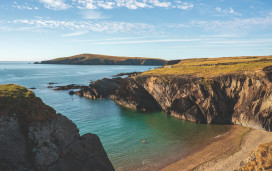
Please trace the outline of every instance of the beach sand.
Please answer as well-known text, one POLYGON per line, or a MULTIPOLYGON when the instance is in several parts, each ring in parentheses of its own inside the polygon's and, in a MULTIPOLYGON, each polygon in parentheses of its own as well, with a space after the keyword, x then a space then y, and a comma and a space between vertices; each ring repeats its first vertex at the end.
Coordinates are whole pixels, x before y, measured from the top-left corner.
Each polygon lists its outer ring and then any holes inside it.
POLYGON ((256 130, 244 127, 237 125, 233 125, 228 132, 222 135, 218 136, 211 140, 209 144, 203 148, 182 159, 163 168, 162 171, 168 171, 191 170, 197 170, 222 171, 235 170, 241 168, 241 163, 245 163, 247 160, 250 152, 257 149, 260 144, 266 143, 272 141, 272 133, 266 131, 260 130, 256 130))

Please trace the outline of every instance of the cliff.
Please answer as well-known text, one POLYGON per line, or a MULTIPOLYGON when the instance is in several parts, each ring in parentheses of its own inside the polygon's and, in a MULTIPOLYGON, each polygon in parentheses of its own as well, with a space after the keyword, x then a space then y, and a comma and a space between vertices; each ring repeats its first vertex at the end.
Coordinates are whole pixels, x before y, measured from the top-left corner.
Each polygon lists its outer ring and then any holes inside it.
POLYGON ((36 62, 35 64, 67 64, 86 65, 149 65, 158 66, 167 65, 169 61, 171 64, 175 64, 179 62, 181 60, 168 61, 161 59, 151 58, 131 57, 122 57, 112 56, 93 54, 79 54, 81 55, 77 55, 69 57, 57 58, 52 60, 42 61, 41 62, 41 63, 36 62))
POLYGON ((155 70, 148 71, 142 74, 122 82, 120 86, 111 97, 114 100, 119 104, 134 109, 153 109, 153 107, 145 108, 143 105, 144 98, 138 99, 133 98, 127 99, 130 95, 137 93, 138 89, 142 89, 153 98, 149 98, 149 103, 153 105, 155 109, 157 104, 166 112, 170 115, 182 119, 199 123, 224 124, 236 124, 259 129, 272 130, 272 82, 272 68, 271 57, 266 57, 226 59, 219 58, 215 60, 222 62, 214 65, 198 63, 194 59, 190 66, 188 60, 178 65, 168 69, 163 68, 155 70), (238 63, 233 63, 229 60, 241 61, 238 63), (138 86, 127 86, 131 84, 138 86), (224 59, 228 64, 224 63, 224 59), (220 69, 220 73, 216 72, 220 69))
POLYGON ((90 94, 96 93, 96 97, 105 98, 109 97, 120 105, 136 110, 145 111, 158 111, 162 110, 166 112, 170 115, 181 119, 199 123, 222 124, 237 124, 258 129, 272 130, 272 69, 271 55, 266 57, 253 57, 202 59, 183 60, 178 64, 145 72, 139 75, 121 79, 110 92, 103 96, 99 95, 104 91, 96 91, 92 85, 80 91, 80 95, 90 98, 90 94))
POLYGON ((23 87, 10 84, 12 85, 0 85, 0 159, 0 170, 69 170, 114 170, 112 165, 107 156, 99 139, 96 135, 88 133, 82 136, 79 135, 77 127, 71 120, 60 114, 56 114, 56 111, 52 108, 46 105, 32 92, 23 87))

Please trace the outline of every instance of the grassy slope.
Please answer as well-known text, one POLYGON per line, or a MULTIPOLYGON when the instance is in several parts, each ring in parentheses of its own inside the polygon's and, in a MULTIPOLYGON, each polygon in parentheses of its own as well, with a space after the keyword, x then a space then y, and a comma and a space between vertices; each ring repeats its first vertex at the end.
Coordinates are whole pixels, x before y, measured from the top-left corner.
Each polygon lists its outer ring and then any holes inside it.
POLYGON ((5 85, 0 85, 0 98, 11 98, 15 100, 15 99, 19 100, 31 98, 35 96, 33 92, 29 90, 22 86, 11 84, 7 84, 5 85))
POLYGON ((48 121, 56 116, 55 110, 52 108, 46 105, 42 102, 40 98, 36 97, 34 93, 31 91, 22 86, 11 84, 7 84, 3 85, 0 85, 0 116, 10 115, 19 117, 20 121, 29 123, 30 122, 34 120, 44 121, 48 121))
POLYGON ((128 59, 153 59, 165 61, 163 59, 153 58, 149 58, 133 57, 127 57, 111 56, 106 55, 92 54, 79 54, 81 55, 76 55, 71 57, 67 57, 57 58, 50 61, 60 61, 68 59, 73 59, 81 57, 86 57, 80 61, 86 61, 92 59, 108 60, 119 61, 124 61, 128 59))
POLYGON ((187 59, 183 60, 177 64, 170 66, 172 68, 161 68, 144 72, 143 75, 191 75, 199 77, 203 77, 207 78, 222 75, 240 72, 251 71, 256 71, 264 68, 264 67, 272 65, 272 56, 255 56, 253 57, 236 57, 214 58, 205 58, 191 59, 187 59))

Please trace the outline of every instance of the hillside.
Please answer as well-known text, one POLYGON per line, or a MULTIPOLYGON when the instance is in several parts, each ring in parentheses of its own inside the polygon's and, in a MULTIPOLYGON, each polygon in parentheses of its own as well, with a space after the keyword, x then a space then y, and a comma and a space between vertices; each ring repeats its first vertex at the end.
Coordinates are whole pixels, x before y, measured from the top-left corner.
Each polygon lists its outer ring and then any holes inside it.
MULTIPOLYGON (((152 58, 131 57, 126 57, 112 56, 93 54, 79 54, 81 55, 77 55, 69 57, 58 58, 51 60, 43 61, 42 60, 40 64, 67 64, 86 65, 147 65, 160 66, 170 64, 175 64, 179 62, 181 60, 167 61, 162 59, 152 58)), ((35 63, 38 64, 40 63, 35 63)))

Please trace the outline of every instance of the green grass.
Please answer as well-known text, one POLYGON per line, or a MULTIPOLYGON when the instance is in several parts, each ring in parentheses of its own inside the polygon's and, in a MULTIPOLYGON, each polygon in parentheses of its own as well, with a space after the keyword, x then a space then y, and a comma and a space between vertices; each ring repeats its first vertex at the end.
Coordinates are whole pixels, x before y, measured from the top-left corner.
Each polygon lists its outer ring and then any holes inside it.
POLYGON ((21 99, 26 98, 31 98, 35 97, 34 93, 31 91, 22 86, 11 84, 7 84, 5 85, 0 85, 0 97, 5 98, 15 98, 13 99, 17 98, 21 99))
POLYGON ((272 65, 272 56, 262 56, 258 57, 237 57, 229 58, 231 57, 225 58, 209 58, 191 59, 187 59, 183 60, 179 63, 174 65, 169 68, 160 68, 152 70, 142 73, 142 75, 176 75, 174 76, 181 75, 179 76, 189 75, 199 77, 209 78, 233 73, 244 72, 251 72, 260 70, 268 66, 272 65))
POLYGON ((22 123, 28 123, 30 122, 39 120, 40 121, 47 121, 55 117, 56 115, 55 110, 52 108, 44 104, 40 98, 36 97, 34 93, 26 88, 22 86, 11 84, 6 84, 4 85, 0 85, 0 116, 7 116, 5 115, 17 116, 22 123))

